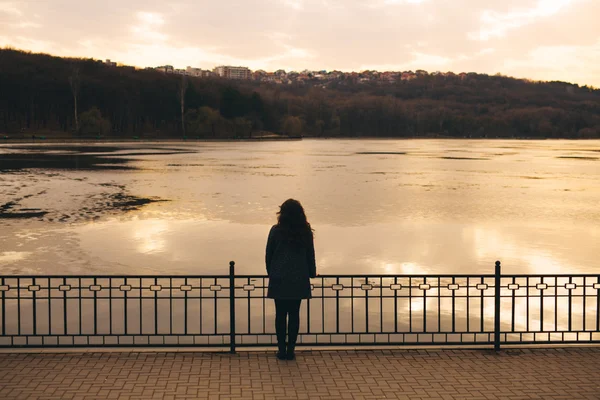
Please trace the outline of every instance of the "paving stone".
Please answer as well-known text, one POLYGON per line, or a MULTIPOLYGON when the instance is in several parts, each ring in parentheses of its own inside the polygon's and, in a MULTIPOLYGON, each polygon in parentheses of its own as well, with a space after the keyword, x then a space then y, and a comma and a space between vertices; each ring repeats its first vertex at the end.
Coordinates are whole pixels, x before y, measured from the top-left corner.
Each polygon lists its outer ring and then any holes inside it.
POLYGON ((296 361, 278 361, 272 352, 241 352, 234 355, 210 352, 170 352, 45 353, 0 353, 0 398, 8 400, 77 399, 150 399, 167 400, 190 399, 253 399, 260 400, 283 399, 381 399, 442 400, 549 399, 600 399, 600 347, 508 350, 498 354, 484 350, 372 350, 298 351, 296 361))

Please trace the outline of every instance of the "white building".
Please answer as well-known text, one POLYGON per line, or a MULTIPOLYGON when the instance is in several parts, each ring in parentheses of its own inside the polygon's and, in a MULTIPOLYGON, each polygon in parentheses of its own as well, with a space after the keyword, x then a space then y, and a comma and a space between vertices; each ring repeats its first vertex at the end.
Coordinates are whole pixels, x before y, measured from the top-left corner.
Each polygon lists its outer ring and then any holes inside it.
POLYGON ((186 70, 187 75, 197 77, 207 77, 211 76, 211 72, 207 70, 203 70, 199 68, 195 68, 188 66, 186 70))
POLYGON ((221 66, 220 66, 214 69, 212 72, 221 77, 229 79, 251 79, 251 71, 246 67, 221 66))

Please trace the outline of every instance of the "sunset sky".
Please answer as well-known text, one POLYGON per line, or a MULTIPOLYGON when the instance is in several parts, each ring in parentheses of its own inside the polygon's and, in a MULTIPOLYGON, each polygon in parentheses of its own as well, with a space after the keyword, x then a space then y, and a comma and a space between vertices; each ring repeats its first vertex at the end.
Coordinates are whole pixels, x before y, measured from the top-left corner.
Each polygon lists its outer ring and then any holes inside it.
POLYGON ((193 0, 151 2, 146 0, 24 0, 8 1, 0 0, 0 45, 63 56, 74 56, 110 59, 121 63, 143 67, 170 64, 178 68, 191 66, 209 69, 222 64, 247 66, 252 69, 319 70, 415 70, 494 73, 539 80, 560 80, 600 87, 600 0, 193 0))

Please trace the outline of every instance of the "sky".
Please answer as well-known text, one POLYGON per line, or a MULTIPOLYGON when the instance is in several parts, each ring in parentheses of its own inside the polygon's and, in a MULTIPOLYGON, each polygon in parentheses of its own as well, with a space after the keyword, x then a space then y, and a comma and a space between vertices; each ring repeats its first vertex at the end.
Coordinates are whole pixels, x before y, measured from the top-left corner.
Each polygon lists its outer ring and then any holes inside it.
POLYGON ((558 80, 600 87, 600 0, 176 0, 172 1, 126 0, 0 0, 0 45, 61 56, 90 57, 143 67, 169 64, 179 68, 190 66, 206 69, 219 65, 243 65, 255 70, 324 70, 359 71, 368 69, 398 71, 413 70, 471 72, 506 75, 537 80, 558 80))

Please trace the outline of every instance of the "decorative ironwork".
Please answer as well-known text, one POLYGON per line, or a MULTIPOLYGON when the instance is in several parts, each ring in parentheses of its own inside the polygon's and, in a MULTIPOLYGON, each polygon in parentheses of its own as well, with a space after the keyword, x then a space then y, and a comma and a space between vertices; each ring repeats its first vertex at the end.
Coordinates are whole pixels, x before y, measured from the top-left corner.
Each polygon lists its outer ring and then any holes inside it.
MULTIPOLYGON (((299 345, 485 345, 499 348, 501 344, 582 343, 600 343, 600 275, 501 275, 499 262, 493 275, 324 275, 311 280, 312 299, 302 302, 299 345)), ((274 328, 274 304, 267 297, 268 277, 260 275, 236 275, 232 262, 229 275, 181 276, 0 276, 0 347, 155 346, 186 346, 229 347, 232 352, 239 346, 264 346, 276 343, 274 328)))
POLYGON ((567 283, 564 285, 565 289, 569 290, 573 290, 577 288, 577 285, 574 283, 567 283))

